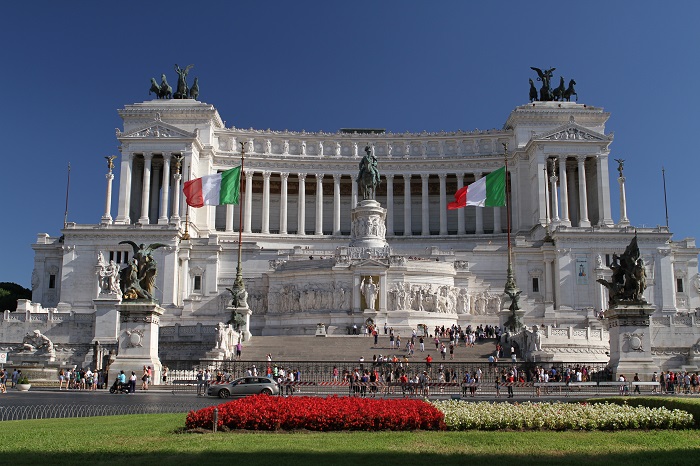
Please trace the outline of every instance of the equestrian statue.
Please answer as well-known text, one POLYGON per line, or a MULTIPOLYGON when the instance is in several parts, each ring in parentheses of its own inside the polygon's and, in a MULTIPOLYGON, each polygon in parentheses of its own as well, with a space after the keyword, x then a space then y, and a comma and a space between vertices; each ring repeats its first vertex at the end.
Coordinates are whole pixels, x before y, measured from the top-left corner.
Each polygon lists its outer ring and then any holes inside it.
POLYGON ((372 148, 368 144, 364 149, 366 153, 359 165, 359 173, 356 180, 363 200, 375 200, 376 196, 376 190, 380 183, 380 175, 377 166, 377 159, 372 148))

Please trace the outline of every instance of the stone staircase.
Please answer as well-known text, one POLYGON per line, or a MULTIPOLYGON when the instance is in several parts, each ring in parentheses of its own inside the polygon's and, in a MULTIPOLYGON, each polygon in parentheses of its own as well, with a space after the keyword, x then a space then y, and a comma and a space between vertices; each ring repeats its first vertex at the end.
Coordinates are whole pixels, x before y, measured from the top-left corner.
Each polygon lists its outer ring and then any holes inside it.
MULTIPOLYGON (((272 355, 273 361, 357 361, 361 356, 367 361, 371 361, 374 355, 394 356, 401 358, 406 354, 405 348, 406 338, 401 339, 402 349, 390 348, 389 337, 382 334, 378 339, 379 344, 375 345, 373 336, 332 336, 324 337, 302 336, 255 336, 249 341, 243 343, 242 359, 250 361, 264 361, 268 353, 272 355)), ((495 339, 485 339, 475 343, 474 347, 467 348, 462 344, 455 348, 454 361, 479 361, 486 362, 488 356, 495 352, 495 339)), ((410 360, 423 360, 429 353, 437 363, 440 358, 440 352, 436 350, 433 339, 425 339, 425 352, 421 353, 416 339, 415 352, 413 356, 409 356, 410 360)), ((448 348, 447 360, 449 360, 449 344, 447 339, 441 339, 448 348)))

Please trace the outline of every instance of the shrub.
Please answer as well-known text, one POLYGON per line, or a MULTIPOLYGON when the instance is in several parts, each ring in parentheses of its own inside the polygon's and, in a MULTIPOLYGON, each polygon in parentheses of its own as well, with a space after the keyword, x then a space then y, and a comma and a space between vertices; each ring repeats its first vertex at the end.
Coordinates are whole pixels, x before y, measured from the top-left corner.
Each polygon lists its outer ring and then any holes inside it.
POLYGON ((626 404, 632 406, 642 406, 650 408, 665 408, 673 410, 682 410, 692 414, 695 421, 694 427, 700 430, 700 399, 694 398, 668 397, 650 397, 638 396, 636 397, 614 397, 604 398, 600 400, 606 402, 618 404, 626 404))
MULTIPOLYGON (((428 402, 415 399, 381 399, 342 397, 277 397, 262 395, 257 395, 218 405, 218 427, 225 426, 230 429, 269 430, 282 430, 305 429, 317 431, 360 430, 366 431, 389 430, 441 430, 445 428, 442 413, 428 402)), ((199 428, 212 429, 214 406, 188 413, 185 426, 190 429, 199 428)))

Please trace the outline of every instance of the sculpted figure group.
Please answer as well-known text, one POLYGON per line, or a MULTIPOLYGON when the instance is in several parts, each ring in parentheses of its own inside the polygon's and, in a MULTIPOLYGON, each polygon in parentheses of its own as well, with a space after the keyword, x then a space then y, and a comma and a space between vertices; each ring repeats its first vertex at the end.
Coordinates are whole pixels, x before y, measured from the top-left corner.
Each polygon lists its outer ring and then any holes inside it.
POLYGON ((564 78, 560 76, 560 85, 553 90, 550 83, 553 76, 553 71, 557 68, 553 68, 542 70, 535 67, 531 67, 538 75, 537 81, 543 82, 539 92, 539 100, 538 97, 538 92, 532 79, 529 79, 530 88, 529 91, 529 98, 530 102, 537 101, 570 101, 571 96, 576 96, 576 101, 579 99, 574 87, 578 83, 572 78, 566 88, 564 78))
POLYGON ((646 303, 643 293, 646 288, 646 275, 645 266, 638 247, 637 237, 636 234, 622 255, 613 254, 613 261, 610 267, 612 274, 611 280, 600 279, 596 280, 609 290, 609 302, 610 306, 622 303, 642 304, 646 303))
POLYGON ((178 75, 178 81, 175 93, 173 93, 173 89, 168 83, 165 74, 161 74, 161 82, 159 86, 155 78, 151 78, 151 86, 148 94, 156 94, 158 99, 168 99, 172 98, 177 99, 197 99, 199 95, 199 90, 198 77, 195 77, 194 82, 191 88, 188 86, 186 78, 189 72, 193 67, 195 65, 189 65, 183 69, 176 64, 175 65, 175 70, 178 75))

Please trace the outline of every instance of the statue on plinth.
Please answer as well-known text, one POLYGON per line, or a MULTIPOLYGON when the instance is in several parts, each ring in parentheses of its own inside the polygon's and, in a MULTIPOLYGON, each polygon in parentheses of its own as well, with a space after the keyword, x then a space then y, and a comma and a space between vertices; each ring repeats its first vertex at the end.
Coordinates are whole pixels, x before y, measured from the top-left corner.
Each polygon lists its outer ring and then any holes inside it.
POLYGON ((55 350, 52 341, 38 330, 34 330, 33 335, 27 334, 25 336, 22 343, 22 352, 35 352, 48 355, 51 357, 55 357, 55 350))
POLYGON ((617 304, 647 304, 642 292, 646 289, 646 273, 643 259, 641 258, 636 234, 621 256, 613 253, 613 261, 609 268, 613 271, 611 281, 600 279, 596 281, 606 287, 609 291, 609 303, 611 307, 617 304))
POLYGON ((377 166, 378 162, 373 149, 368 144, 365 148, 366 155, 362 159, 359 165, 359 173, 356 180, 363 200, 374 200, 376 195, 376 190, 380 183, 380 175, 377 166))
POLYGON ((143 243, 137 246, 133 241, 122 241, 118 244, 128 244, 132 246, 134 254, 128 265, 120 273, 121 289, 124 301, 140 299, 154 300, 153 294, 155 289, 155 278, 157 274, 157 265, 152 255, 152 251, 161 247, 166 247, 167 245, 160 243, 153 243, 147 246, 143 243))
POLYGON ((368 309, 375 310, 375 304, 377 295, 379 290, 379 286, 374 283, 370 276, 369 282, 365 282, 364 276, 360 285, 360 289, 365 299, 366 304, 368 309))
POLYGON ((97 262, 98 270, 97 272, 98 276, 98 282, 100 290, 100 294, 109 294, 121 296, 120 281, 120 272, 118 267, 114 260, 110 260, 108 264, 105 261, 101 251, 98 255, 98 264, 97 262))
POLYGON ((535 67, 531 67, 531 69, 537 72, 538 76, 537 80, 542 82, 542 86, 540 90, 540 101, 550 101, 555 100, 550 86, 550 81, 553 75, 553 71, 557 68, 545 69, 544 71, 540 69, 535 67))
POLYGON ((186 68, 182 69, 175 63, 175 70, 178 75, 178 82, 176 91, 173 95, 173 99, 187 99, 189 96, 189 89, 186 80, 186 78, 190 70, 195 65, 189 64, 186 68))

